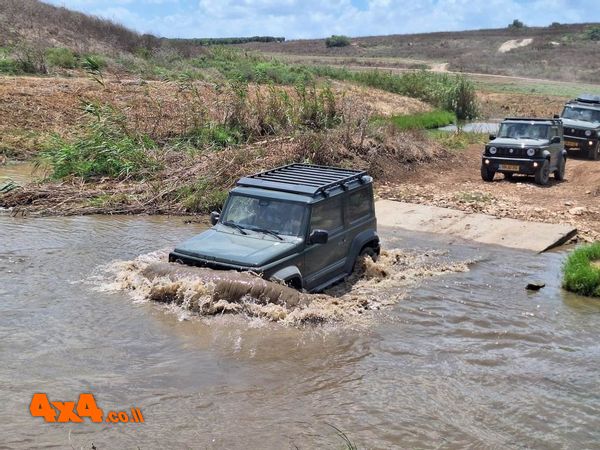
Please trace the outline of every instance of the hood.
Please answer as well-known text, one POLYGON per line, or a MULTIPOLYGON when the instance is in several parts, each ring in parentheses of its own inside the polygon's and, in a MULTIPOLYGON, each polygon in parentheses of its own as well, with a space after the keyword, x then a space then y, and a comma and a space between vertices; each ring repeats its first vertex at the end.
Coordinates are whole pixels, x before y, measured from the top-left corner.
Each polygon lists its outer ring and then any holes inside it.
POLYGON ((524 148, 537 147, 542 146, 549 145, 549 140, 545 139, 523 139, 501 138, 497 138, 491 141, 490 141, 488 145, 495 146, 508 147, 519 148, 523 147, 524 148))
POLYGON ((566 128, 570 127, 574 128, 585 129, 596 129, 600 127, 600 123, 569 119, 564 118, 562 119, 563 123, 563 127, 566 128))
POLYGON ((270 262, 288 255, 298 245, 298 241, 282 241, 260 234, 249 231, 249 235, 243 235, 235 231, 221 230, 219 225, 191 238, 178 245, 175 249, 175 253, 197 257, 210 261, 220 262, 228 264, 253 267, 261 266, 270 262))

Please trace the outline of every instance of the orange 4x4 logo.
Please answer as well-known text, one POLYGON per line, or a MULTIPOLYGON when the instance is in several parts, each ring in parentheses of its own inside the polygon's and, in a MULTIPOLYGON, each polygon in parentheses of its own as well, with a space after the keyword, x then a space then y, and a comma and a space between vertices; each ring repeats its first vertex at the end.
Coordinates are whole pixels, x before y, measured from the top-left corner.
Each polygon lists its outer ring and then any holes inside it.
POLYGON ((93 422, 98 423, 102 422, 121 423, 131 422, 136 423, 144 422, 144 418, 139 408, 130 407, 130 412, 122 411, 109 411, 104 419, 103 410, 98 407, 93 394, 89 393, 81 393, 77 402, 61 401, 49 401, 47 394, 43 393, 37 393, 33 395, 29 408, 32 416, 37 417, 43 417, 46 422, 58 422, 62 423, 69 422, 83 422, 84 418, 88 418, 93 422))

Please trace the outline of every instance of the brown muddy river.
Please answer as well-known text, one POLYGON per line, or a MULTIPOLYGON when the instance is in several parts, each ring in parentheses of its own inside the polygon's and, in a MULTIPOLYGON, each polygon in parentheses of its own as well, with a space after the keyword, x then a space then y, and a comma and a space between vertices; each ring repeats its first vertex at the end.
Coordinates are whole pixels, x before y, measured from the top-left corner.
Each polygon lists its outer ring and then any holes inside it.
MULTIPOLYGON (((345 447, 331 425, 343 430, 359 448, 521 448, 568 449, 600 448, 600 302, 566 294, 559 287, 559 273, 564 254, 557 252, 540 255, 460 242, 455 239, 380 229, 386 247, 424 251, 448 249, 447 259, 457 261, 476 260, 469 270, 427 278, 408 288, 402 300, 370 313, 369 320, 298 326, 226 314, 208 318, 190 316, 153 302, 135 302, 129 292, 97 289, 98 269, 115 260, 131 260, 144 253, 168 247, 201 230, 201 225, 185 224, 179 219, 138 217, 13 218, 0 214, 0 383, 3 403, 0 409, 0 448, 118 448, 296 449, 345 447), (30 416, 28 406, 34 392, 46 392, 51 400, 75 401, 81 392, 92 392, 104 411, 140 407, 145 424, 51 424, 30 416), (523 289, 528 279, 541 279, 548 285, 536 294, 523 289)), ((380 286, 381 299, 396 296, 394 289, 380 286)))

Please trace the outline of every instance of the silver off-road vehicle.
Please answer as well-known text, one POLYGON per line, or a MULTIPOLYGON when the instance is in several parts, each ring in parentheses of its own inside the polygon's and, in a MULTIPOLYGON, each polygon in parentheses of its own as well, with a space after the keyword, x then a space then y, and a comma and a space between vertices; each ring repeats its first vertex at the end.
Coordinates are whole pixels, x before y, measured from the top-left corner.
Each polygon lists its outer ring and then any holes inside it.
POLYGON ((569 150, 591 160, 600 160, 600 146, 599 142, 600 134, 600 95, 593 95, 585 94, 567 103, 564 108, 561 116, 563 120, 564 128, 565 147, 569 150))
POLYGON ((536 183, 543 185, 548 184, 551 173, 557 181, 562 181, 565 176, 567 153, 564 148, 563 133, 563 127, 561 119, 516 118, 506 118, 500 125, 498 135, 490 135, 490 142, 486 145, 482 157, 481 176, 484 181, 491 182, 497 172, 504 174, 505 178, 512 178, 514 174, 534 175, 536 183))

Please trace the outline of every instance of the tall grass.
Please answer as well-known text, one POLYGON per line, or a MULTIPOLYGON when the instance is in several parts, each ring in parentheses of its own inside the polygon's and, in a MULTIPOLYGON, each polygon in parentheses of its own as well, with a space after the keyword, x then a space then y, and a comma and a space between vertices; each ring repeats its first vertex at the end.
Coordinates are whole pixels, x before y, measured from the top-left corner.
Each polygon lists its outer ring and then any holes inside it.
POLYGON ((70 176, 80 177, 86 180, 101 177, 120 179, 130 178, 139 179, 158 168, 158 164, 155 159, 150 156, 150 150, 155 149, 155 144, 150 138, 127 130, 124 117, 109 107, 89 104, 84 108, 89 117, 88 123, 83 133, 77 138, 71 141, 67 141, 55 135, 40 153, 38 163, 50 166, 52 178, 58 179, 70 176))
POLYGON ((600 297, 600 266, 593 263, 600 263, 600 241, 592 244, 579 247, 570 254, 564 264, 563 269, 563 287, 568 290, 578 294, 587 296, 600 297))
POLYGON ((400 75, 375 70, 369 71, 351 71, 344 68, 336 68, 328 66, 314 66, 309 69, 316 75, 334 79, 351 81, 371 87, 419 99, 445 110, 454 112, 459 120, 475 118, 477 114, 476 94, 474 84, 463 76, 425 71, 409 72, 400 75))

